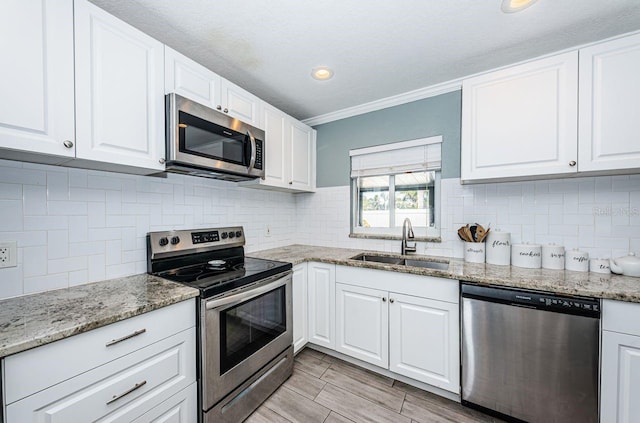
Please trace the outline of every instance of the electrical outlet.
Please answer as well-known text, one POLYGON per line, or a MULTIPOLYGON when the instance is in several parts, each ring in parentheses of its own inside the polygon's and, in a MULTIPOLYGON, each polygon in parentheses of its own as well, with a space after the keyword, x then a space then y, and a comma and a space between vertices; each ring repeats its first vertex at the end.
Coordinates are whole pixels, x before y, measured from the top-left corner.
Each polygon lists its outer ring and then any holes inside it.
POLYGON ((0 242, 0 268, 15 267, 17 266, 17 246, 15 241, 9 241, 7 242, 0 242))
POLYGON ((265 236, 268 237, 272 236, 271 235, 271 232, 270 225, 267 225, 266 228, 265 236))

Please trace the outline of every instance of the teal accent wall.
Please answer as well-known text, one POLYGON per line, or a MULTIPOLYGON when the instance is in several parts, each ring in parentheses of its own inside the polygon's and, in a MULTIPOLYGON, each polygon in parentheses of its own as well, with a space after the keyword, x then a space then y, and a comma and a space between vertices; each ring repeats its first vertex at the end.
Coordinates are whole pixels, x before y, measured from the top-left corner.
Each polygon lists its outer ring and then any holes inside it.
POLYGON ((455 178, 460 176, 461 95, 461 91, 448 93, 336 121, 316 126, 317 134, 317 187, 345 186, 350 184, 350 167, 349 150, 359 148, 442 135, 443 139, 442 150, 442 178, 455 178))

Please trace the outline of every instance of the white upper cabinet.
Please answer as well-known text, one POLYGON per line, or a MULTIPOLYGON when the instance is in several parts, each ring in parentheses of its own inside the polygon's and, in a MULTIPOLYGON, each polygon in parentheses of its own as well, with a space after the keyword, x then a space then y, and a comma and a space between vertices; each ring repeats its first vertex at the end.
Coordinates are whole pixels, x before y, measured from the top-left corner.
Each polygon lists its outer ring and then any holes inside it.
POLYGON ((216 108, 216 106, 221 104, 220 91, 221 77, 208 69, 165 45, 165 94, 176 93, 211 108, 216 108))
POLYGON ((215 107, 222 108, 222 111, 242 121, 263 130, 263 126, 260 119, 261 117, 262 103, 260 99, 227 80, 221 79, 221 96, 222 104, 215 107))
POLYGON ((570 52, 470 78, 463 82, 462 130, 461 149, 461 180, 466 181, 478 181, 499 178, 517 178, 540 175, 576 173, 577 169, 577 99, 578 77, 578 52, 570 52))
POLYGON ((164 171, 165 142, 164 125, 164 45, 85 0, 75 0, 76 111, 77 158, 99 162, 164 171))
POLYGON ((316 131, 273 107, 265 105, 263 111, 263 122, 266 135, 265 170, 265 178, 243 182, 242 185, 250 187, 293 192, 314 192, 316 187, 316 131))
POLYGON ((595 171, 640 168, 640 120, 637 113, 640 108, 640 34, 584 48, 580 52, 579 156, 578 165, 579 171, 595 171))
POLYGON ((3 0, 0 4, 0 53, 3 58, 0 82, 0 148, 7 149, 0 152, 0 157, 24 159, 20 154, 25 151, 43 154, 38 160, 47 163, 57 163, 67 160, 59 156, 70 157, 75 156, 74 111, 73 1, 69 0, 47 0, 41 1, 3 0))
POLYGON ((182 96, 229 115, 258 128, 263 129, 263 124, 261 120, 262 103, 260 99, 194 61, 170 48, 165 45, 165 90, 166 94, 174 92, 182 96))
POLYGON ((290 151, 291 171, 291 175, 289 183, 293 189, 301 191, 315 191, 315 131, 311 128, 295 120, 290 121, 291 140, 290 151))

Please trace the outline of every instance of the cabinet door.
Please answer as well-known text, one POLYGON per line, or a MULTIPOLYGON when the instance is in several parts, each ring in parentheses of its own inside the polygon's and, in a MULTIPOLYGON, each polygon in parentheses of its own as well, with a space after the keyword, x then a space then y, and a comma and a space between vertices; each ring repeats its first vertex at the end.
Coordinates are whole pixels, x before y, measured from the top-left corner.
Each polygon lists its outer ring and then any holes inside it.
MULTIPOLYGON (((73 6, 72 0, 49 0, 39 1, 5 0, 0 3, 0 53, 3 57, 0 84, 0 147, 10 149, 70 157, 74 157, 76 150, 64 146, 64 141, 75 142, 74 127, 73 6)), ((49 161, 53 163, 65 161, 59 158, 49 161)))
POLYGON ((489 73, 463 81, 462 131, 461 148, 461 180, 467 181, 555 174, 575 173, 577 157, 577 78, 578 52, 571 52, 489 73))
POLYGON ((637 422, 640 415, 640 365, 640 337, 613 332, 603 331, 601 369, 601 422, 614 423, 628 423, 637 422))
POLYGON ((276 109, 269 107, 265 107, 263 115, 266 138, 265 142, 266 146, 265 163, 265 183, 286 186, 289 172, 290 160, 286 156, 288 140, 285 128, 285 115, 276 109))
POLYGON ((579 157, 578 166, 580 171, 590 171, 640 168, 640 119, 638 113, 640 106, 640 84, 638 80, 640 73, 640 35, 634 35, 590 47, 580 50, 580 73, 579 96, 580 100, 579 131, 579 157))
POLYGON ((290 134, 291 143, 290 145, 291 151, 290 156, 291 174, 289 183, 293 188, 310 190, 315 188, 315 148, 314 131, 309 127, 297 121, 291 121, 290 134))
POLYGON ((388 335, 389 331, 388 322, 387 292, 344 284, 336 283, 336 350, 345 354, 384 368, 388 368, 388 335))
POLYGON ((389 293, 389 343, 390 347, 389 358, 390 362, 389 369, 394 372, 455 393, 459 393, 460 380, 459 373, 459 308, 457 304, 392 293, 389 293))
POLYGON ((320 263, 308 263, 308 320, 309 342, 335 350, 335 265, 320 263))
POLYGON ((76 114, 76 131, 77 136, 76 158, 156 170, 164 169, 164 105, 164 49, 161 43, 125 23, 85 0, 76 0, 75 5, 76 114))
POLYGON ((192 60, 170 48, 165 45, 165 94, 175 93, 209 107, 214 108, 221 104, 220 97, 220 86, 221 78, 210 70, 192 60))
POLYGON ((222 107, 224 112, 242 121, 258 128, 264 129, 260 120, 261 106, 261 100, 253 95, 227 80, 221 78, 221 85, 222 107))
POLYGON ((307 344, 308 336, 307 301, 307 264, 300 264, 293 267, 293 279, 292 283, 293 297, 293 336, 294 354, 307 344))

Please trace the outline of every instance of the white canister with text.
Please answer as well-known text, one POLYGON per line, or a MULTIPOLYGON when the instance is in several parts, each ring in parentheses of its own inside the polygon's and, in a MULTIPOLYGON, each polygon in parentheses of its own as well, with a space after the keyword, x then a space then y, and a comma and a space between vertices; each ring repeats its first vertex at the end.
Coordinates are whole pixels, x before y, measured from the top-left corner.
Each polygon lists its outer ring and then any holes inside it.
POLYGON ((487 236, 486 241, 486 263, 498 265, 510 265, 511 251, 510 232, 490 231, 487 236))
POLYGON ((589 255, 587 252, 583 252, 576 249, 565 252, 565 269, 571 271, 588 272, 589 270, 589 255))
POLYGON ((559 270, 563 270, 565 266, 565 251, 564 246, 558 246, 554 244, 544 245, 542 248, 542 268, 548 269, 559 270))
POLYGON ((511 264, 514 266, 526 268, 541 268, 541 263, 542 247, 538 244, 516 244, 512 245, 511 254, 511 264))
POLYGON ((610 264, 609 259, 594 258, 590 260, 589 272, 608 274, 611 273, 610 268, 610 264))
POLYGON ((464 242, 464 259, 466 262, 477 263, 485 263, 485 244, 481 242, 464 242))

